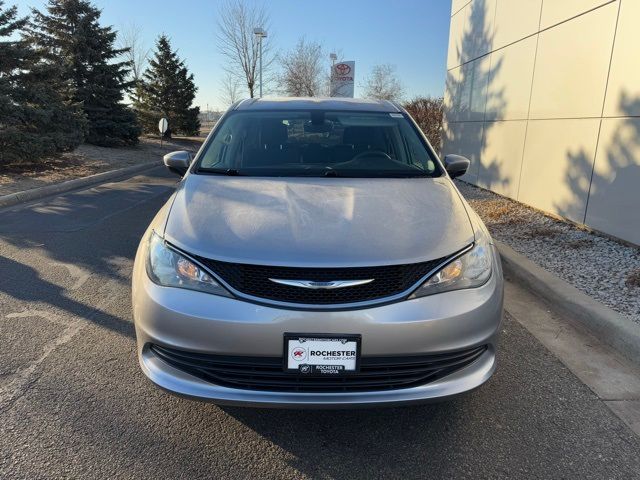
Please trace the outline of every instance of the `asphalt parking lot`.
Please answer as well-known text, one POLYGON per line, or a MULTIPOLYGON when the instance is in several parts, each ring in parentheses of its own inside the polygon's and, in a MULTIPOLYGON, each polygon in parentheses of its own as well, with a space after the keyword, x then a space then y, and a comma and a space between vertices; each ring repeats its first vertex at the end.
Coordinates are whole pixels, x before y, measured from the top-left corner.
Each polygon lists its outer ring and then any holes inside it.
POLYGON ((66 195, 18 209, 0 211, 0 478, 437 478, 640 478, 640 440, 577 377, 508 314, 504 321, 498 372, 484 387, 450 402, 403 408, 344 411, 308 411, 262 410, 221 407, 173 397, 151 385, 139 370, 135 356, 134 333, 130 310, 130 273, 137 244, 147 224, 172 191, 176 179, 158 168, 147 175, 66 195))

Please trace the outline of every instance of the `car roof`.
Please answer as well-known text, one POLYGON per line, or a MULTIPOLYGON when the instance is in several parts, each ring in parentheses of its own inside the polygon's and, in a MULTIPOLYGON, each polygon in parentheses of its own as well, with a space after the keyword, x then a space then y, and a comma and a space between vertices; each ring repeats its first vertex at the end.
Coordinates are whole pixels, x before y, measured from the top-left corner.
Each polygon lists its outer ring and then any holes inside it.
POLYGON ((271 97, 267 98, 256 98, 243 100, 234 105, 231 109, 242 111, 279 110, 314 110, 353 111, 378 112, 401 112, 401 110, 395 103, 386 100, 368 99, 307 97, 271 97))

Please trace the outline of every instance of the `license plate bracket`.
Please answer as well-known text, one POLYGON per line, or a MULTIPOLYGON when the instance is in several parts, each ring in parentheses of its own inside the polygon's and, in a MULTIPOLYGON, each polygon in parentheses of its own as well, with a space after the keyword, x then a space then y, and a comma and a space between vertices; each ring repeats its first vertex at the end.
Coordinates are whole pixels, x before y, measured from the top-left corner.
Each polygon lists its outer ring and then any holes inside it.
POLYGON ((342 334, 284 333, 284 344, 283 367, 284 372, 307 376, 339 377, 358 373, 360 368, 361 340, 361 334, 342 334))

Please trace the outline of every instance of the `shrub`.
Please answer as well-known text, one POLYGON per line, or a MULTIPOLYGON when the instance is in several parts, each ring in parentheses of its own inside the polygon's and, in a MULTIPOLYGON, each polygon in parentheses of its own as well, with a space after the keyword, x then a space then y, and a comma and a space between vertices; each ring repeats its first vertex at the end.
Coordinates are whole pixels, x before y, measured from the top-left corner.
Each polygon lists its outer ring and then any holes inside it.
POLYGON ((443 113, 443 97, 415 97, 415 98, 403 104, 403 106, 414 119, 425 134, 435 150, 439 153, 441 149, 442 143, 443 113))

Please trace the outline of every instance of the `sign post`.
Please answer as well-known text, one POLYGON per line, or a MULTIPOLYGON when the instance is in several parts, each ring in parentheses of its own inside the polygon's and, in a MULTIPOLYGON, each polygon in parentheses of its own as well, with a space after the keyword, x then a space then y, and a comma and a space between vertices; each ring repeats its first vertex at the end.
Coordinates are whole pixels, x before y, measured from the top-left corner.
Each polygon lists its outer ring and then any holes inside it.
POLYGON ((347 97, 354 98, 355 61, 344 61, 331 66, 331 86, 330 97, 347 97))
POLYGON ((163 138, 168 128, 168 121, 166 118, 162 118, 159 122, 158 126, 160 134, 161 144, 161 149, 163 146, 163 138))

